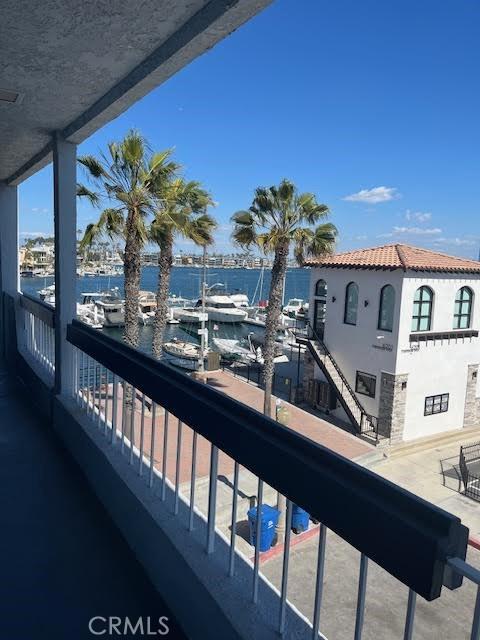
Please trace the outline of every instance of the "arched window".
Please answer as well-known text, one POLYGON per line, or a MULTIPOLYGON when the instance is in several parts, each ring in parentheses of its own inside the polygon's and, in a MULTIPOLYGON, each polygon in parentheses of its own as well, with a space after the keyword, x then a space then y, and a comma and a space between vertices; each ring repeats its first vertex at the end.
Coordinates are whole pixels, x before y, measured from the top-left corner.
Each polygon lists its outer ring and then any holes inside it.
POLYGON ((429 331, 431 328, 433 301, 434 295, 432 289, 427 286, 421 286, 415 293, 413 306, 412 327, 412 331, 429 331))
POLYGON ((459 289, 456 294, 454 310, 454 320, 453 329, 466 329, 471 327, 471 320, 473 296, 473 292, 469 287, 465 286, 459 289))
POLYGON ((326 297, 327 293, 327 284, 325 280, 321 279, 317 281, 315 288, 315 296, 318 297, 326 297))
POLYGON ((393 329, 393 324, 395 301, 395 291, 392 285, 386 284, 388 285, 383 286, 380 293, 380 301, 378 323, 378 329, 379 329, 391 332, 393 329))
POLYGON ((354 282, 350 282, 346 288, 345 302, 344 317, 344 324, 357 325, 358 296, 358 285, 354 282))

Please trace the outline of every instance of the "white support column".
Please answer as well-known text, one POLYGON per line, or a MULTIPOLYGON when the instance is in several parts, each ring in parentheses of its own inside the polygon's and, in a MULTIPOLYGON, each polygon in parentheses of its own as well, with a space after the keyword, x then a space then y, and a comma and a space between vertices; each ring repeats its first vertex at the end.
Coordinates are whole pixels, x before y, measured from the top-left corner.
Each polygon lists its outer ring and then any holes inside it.
POLYGON ((3 292, 7 293, 16 298, 19 290, 19 271, 18 264, 19 260, 18 245, 18 200, 17 187, 4 184, 0 184, 0 356, 5 355, 6 342, 6 320, 4 312, 3 299, 3 292))
POLYGON ((53 146, 54 186, 54 221, 55 243, 55 393, 69 393, 72 383, 72 347, 67 343, 66 336, 67 326, 76 316, 76 145, 68 142, 61 138, 58 133, 54 135, 53 146))

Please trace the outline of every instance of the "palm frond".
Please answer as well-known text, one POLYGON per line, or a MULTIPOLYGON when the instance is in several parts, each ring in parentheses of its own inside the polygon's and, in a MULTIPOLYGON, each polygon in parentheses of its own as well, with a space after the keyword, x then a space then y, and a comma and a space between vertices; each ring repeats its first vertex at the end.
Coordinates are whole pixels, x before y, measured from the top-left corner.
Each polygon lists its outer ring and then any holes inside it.
POLYGON ((96 179, 109 176, 101 162, 91 155, 86 155, 84 156, 80 156, 77 158, 77 162, 86 168, 89 173, 92 177, 96 179))
POLYGON ((76 195, 81 198, 85 198, 89 201, 92 206, 98 206, 99 202, 100 202, 100 198, 99 194, 89 189, 83 184, 77 183, 76 195))

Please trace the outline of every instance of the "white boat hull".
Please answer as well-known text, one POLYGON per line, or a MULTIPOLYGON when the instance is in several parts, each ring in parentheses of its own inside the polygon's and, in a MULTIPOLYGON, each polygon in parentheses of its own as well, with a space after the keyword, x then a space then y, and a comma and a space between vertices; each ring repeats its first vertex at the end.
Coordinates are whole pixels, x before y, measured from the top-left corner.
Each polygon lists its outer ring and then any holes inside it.
POLYGON ((206 307, 206 312, 210 321, 222 323, 240 323, 244 321, 248 316, 247 312, 240 309, 230 309, 226 310, 218 309, 210 307, 206 307))

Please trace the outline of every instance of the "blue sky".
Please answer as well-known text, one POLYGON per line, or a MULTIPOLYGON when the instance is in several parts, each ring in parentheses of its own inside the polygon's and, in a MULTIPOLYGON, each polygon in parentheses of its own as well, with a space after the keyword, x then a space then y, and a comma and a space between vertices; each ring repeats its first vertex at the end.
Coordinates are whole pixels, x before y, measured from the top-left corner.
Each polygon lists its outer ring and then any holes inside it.
MULTIPOLYGON (((480 86, 477 79, 480 66, 480 3, 469 0, 405 0, 401 2, 338 0, 277 0, 266 10, 79 146, 79 153, 97 153, 108 141, 120 138, 131 126, 141 130, 156 150, 172 146, 188 177, 202 181, 219 204, 215 211, 220 224, 216 244, 221 251, 230 250, 230 214, 250 204, 254 187, 273 184, 288 176, 303 190, 312 191, 332 209, 331 219, 340 230, 339 250, 396 242, 406 242, 476 259, 480 244, 479 206, 480 202, 480 86)), ((20 186, 21 234, 47 233, 52 231, 51 168, 46 168, 20 186)), ((78 211, 78 226, 83 229, 96 213, 83 203, 78 211)))

